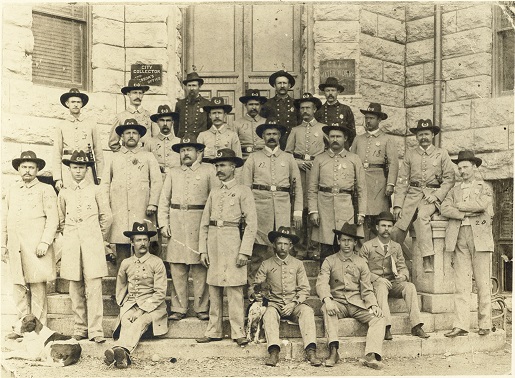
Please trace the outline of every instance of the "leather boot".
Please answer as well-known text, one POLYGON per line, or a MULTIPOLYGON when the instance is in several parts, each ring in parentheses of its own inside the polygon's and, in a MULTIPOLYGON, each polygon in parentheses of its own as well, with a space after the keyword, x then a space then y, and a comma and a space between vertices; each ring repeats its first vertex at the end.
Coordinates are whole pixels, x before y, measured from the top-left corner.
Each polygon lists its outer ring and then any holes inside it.
POLYGON ((306 349, 307 360, 309 361, 312 366, 320 366, 322 363, 322 361, 316 357, 316 345, 314 348, 310 343, 306 349))
POLYGON ((384 341, 385 340, 392 340, 393 338, 393 337, 391 333, 391 326, 386 326, 385 331, 384 341))
POLYGON ((278 362, 279 358, 280 347, 276 345, 273 345, 269 347, 269 356, 266 361, 265 364, 268 366, 276 366, 278 362))
POLYGON ((330 354, 328 358, 327 360, 326 358, 325 365, 327 367, 334 367, 338 361, 339 359, 338 349, 338 345, 336 343, 332 343, 329 345, 330 349, 330 354))

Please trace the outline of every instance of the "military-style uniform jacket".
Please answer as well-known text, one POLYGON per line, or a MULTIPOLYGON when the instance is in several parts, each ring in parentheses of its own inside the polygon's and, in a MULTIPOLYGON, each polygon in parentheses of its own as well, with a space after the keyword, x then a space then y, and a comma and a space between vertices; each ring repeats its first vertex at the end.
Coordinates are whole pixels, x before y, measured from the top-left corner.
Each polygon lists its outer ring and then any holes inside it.
POLYGON ((409 272, 406 265, 400 244, 392 240, 391 239, 388 245, 388 252, 385 254, 384 248, 377 237, 364 243, 358 254, 367 261, 370 272, 371 282, 376 281, 380 276, 389 280, 394 280, 396 275, 404 275, 408 281, 409 279, 409 272))
POLYGON ((136 305, 142 310, 151 314, 152 318, 152 328, 154 336, 166 334, 168 330, 167 312, 165 300, 167 285, 167 281, 166 270, 163 262, 160 258, 148 253, 139 258, 134 255, 122 261, 117 277, 116 288, 116 300, 120 308, 118 319, 113 335, 113 339, 117 340, 119 336, 122 316, 130 309, 136 305))
POLYGON ((197 160, 191 167, 184 165, 172 168, 165 179, 159 200, 158 215, 158 222, 160 226, 170 225, 171 238, 168 242, 167 252, 164 260, 174 263, 193 264, 200 264, 199 239, 200 223, 205 203, 211 190, 220 183, 212 164, 199 163, 197 160), (192 205, 196 208, 188 208, 192 205))
POLYGON ((228 125, 224 124, 219 128, 212 126, 209 130, 201 132, 198 136, 197 143, 205 144, 204 154, 204 158, 211 159, 215 157, 217 149, 229 148, 233 150, 237 157, 242 157, 242 151, 240 141, 236 133, 230 129, 228 125))
POLYGON ((16 182, 8 188, 5 194, 2 216, 2 246, 8 249, 11 277, 14 284, 23 285, 27 283, 37 283, 50 281, 55 278, 55 263, 52 245, 59 223, 59 219, 57 207, 57 199, 54 189, 50 185, 42 183, 36 178, 26 185, 23 181, 16 182), (37 247, 40 242, 44 242, 49 245, 46 255, 42 257, 37 257, 36 252, 37 247))
POLYGON ((400 167, 398 183, 396 187, 393 206, 402 208, 402 218, 397 221, 395 225, 403 230, 407 229, 415 213, 419 204, 424 197, 432 194, 436 196, 441 203, 454 184, 455 176, 453 164, 446 150, 432 145, 425 151, 419 146, 413 148, 407 151, 403 161, 400 167))
POLYGON ((364 168, 367 187, 367 204, 366 215, 376 215, 383 211, 389 211, 390 207, 385 192, 386 184, 396 185, 399 167, 397 149, 393 140, 382 129, 374 133, 367 132, 356 137, 351 147, 350 151, 358 155, 362 162, 364 168), (388 176, 385 178, 385 164, 388 164, 388 176))
POLYGON ((153 136, 155 136, 160 133, 160 129, 158 125, 154 123, 150 120, 150 112, 142 107, 141 106, 136 109, 133 105, 128 105, 127 109, 117 114, 112 124, 108 145, 111 150, 115 152, 119 151, 121 146, 120 136, 115 131, 116 127, 124 124, 126 119, 135 119, 139 125, 145 126, 147 128, 147 132, 139 141, 140 146, 144 146, 147 141, 153 136))
POLYGON ((494 244, 492 232, 492 219, 494 214, 492 204, 492 195, 491 190, 485 182, 481 180, 474 180, 469 187, 463 183, 458 183, 450 190, 442 204, 441 209, 442 215, 450 219, 447 228, 445 241, 446 251, 453 252, 455 249, 460 228, 464 224, 470 224, 474 240, 474 244, 476 251, 483 252, 492 252, 494 249, 494 244), (465 212, 471 212, 478 213, 478 216, 470 217, 465 218, 465 212), (462 211, 458 210, 458 205, 463 206, 462 211))
POLYGON ((199 242, 199 252, 208 254, 210 262, 207 275, 207 284, 215 286, 240 286, 247 284, 247 266, 237 268, 236 263, 238 254, 252 256, 252 249, 257 229, 257 220, 256 209, 253 196, 249 188, 239 184, 234 179, 229 182, 223 183, 217 188, 213 189, 209 195, 201 220, 199 242), (242 239, 240 239, 240 230, 238 225, 243 215, 246 225, 242 239))
POLYGON ((285 126, 287 130, 285 134, 281 136, 280 143, 280 147, 283 151, 285 149, 287 140, 290 133, 293 128, 301 123, 302 119, 299 114, 298 110, 294 106, 294 99, 288 95, 285 99, 279 98, 277 95, 272 98, 267 100, 267 101, 262 107, 261 114, 266 118, 275 118, 278 124, 285 126))
POLYGON ((158 163, 153 154, 138 147, 130 151, 123 145, 118 154, 113 154, 110 163, 106 168, 101 184, 109 194, 110 204, 113 214, 113 222, 110 235, 110 243, 126 244, 130 243, 130 239, 123 235, 123 231, 131 229, 134 222, 141 222, 146 219, 150 221, 149 229, 155 229, 155 221, 146 215, 146 210, 149 205, 158 206, 159 197, 162 186, 162 178, 158 163))
POLYGON ((325 244, 333 244, 334 236, 333 229, 340 229, 345 222, 354 223, 354 208, 352 203, 351 192, 357 189, 358 203, 358 213, 363 215, 366 208, 367 192, 364 169, 361 161, 357 155, 343 149, 338 155, 329 149, 315 158, 311 171, 308 186, 308 209, 310 213, 319 212, 320 226, 313 228, 312 239, 325 244))
POLYGON ((256 134, 256 129, 260 124, 264 124, 266 120, 262 117, 258 115, 254 118, 250 117, 247 113, 244 117, 235 121, 233 128, 238 137, 240 141, 243 156, 242 156, 245 160, 248 158, 249 154, 255 151, 263 149, 265 145, 264 140, 256 134))
POLYGON ((160 133, 155 137, 149 139, 143 148, 145 151, 149 151, 153 153, 157 160, 162 173, 165 174, 173 167, 180 166, 180 154, 176 153, 171 149, 172 145, 180 143, 180 138, 175 137, 172 133, 166 136, 160 133))
POLYGON ((89 279, 107 276, 107 267, 105 257, 104 241, 108 240, 109 233, 112 222, 112 215, 107 197, 102 189, 85 180, 78 183, 74 182, 70 186, 61 190, 58 196, 58 204, 60 228, 63 234, 63 250, 60 276, 66 280, 79 281, 84 277, 89 279))
POLYGON ((277 148, 273 153, 267 148, 251 154, 243 166, 242 173, 243 183, 251 188, 255 200, 255 204, 258 214, 258 230, 256 240, 256 244, 269 245, 268 236, 269 232, 282 226, 290 226, 291 222, 291 209, 290 196, 289 192, 291 183, 295 180, 295 198, 293 206, 294 210, 302 212, 303 206, 303 194, 299 168, 293 156, 277 148), (252 188, 253 185, 260 185, 262 189, 252 188))
POLYGON ((190 102, 190 98, 180 99, 176 102, 175 112, 179 113, 179 124, 174 123, 174 132, 177 137, 181 138, 186 134, 193 134, 197 137, 201 131, 207 131, 209 124, 208 115, 202 107, 210 105, 210 101, 200 95, 190 102))
MULTIPOLYGON (((318 121, 327 125, 332 125, 337 123, 341 126, 345 126, 355 131, 355 122, 353 113, 350 107, 337 101, 331 105, 324 103, 320 109, 315 113, 315 117, 318 121)), ((353 138, 349 138, 348 142, 350 146, 353 142, 353 138)))
POLYGON ((361 308, 367 309, 374 305, 377 306, 377 302, 370 279, 370 272, 366 261, 361 257, 353 253, 350 257, 345 257, 341 251, 326 258, 323 263, 317 279, 316 290, 320 300, 329 297, 340 303, 349 303, 361 308))

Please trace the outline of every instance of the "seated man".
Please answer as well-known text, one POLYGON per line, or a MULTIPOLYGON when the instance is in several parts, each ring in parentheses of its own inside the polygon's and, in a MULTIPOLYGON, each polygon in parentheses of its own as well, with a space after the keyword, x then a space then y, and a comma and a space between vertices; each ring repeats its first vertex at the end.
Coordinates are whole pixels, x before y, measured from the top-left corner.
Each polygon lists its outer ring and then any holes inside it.
POLYGON ((130 239, 134 254, 129 258, 123 260, 117 275, 116 290, 116 303, 121 307, 117 324, 112 337, 116 342, 114 347, 105 351, 105 362, 108 366, 114 363, 117 368, 126 368, 130 363, 130 355, 135 349, 141 337, 152 324, 153 336, 166 334, 168 330, 166 305, 165 300, 167 285, 167 278, 164 263, 160 258, 149 253, 149 239, 157 233, 156 231, 149 231, 146 223, 134 222, 132 231, 124 231, 123 234, 130 239))
POLYGON ((264 328, 268 345, 269 357, 265 364, 269 366, 276 366, 279 358, 280 347, 279 330, 280 318, 291 320, 299 324, 305 349, 309 362, 314 366, 320 366, 321 362, 316 356, 316 329, 313 309, 308 305, 304 303, 310 293, 310 286, 303 263, 289 254, 294 244, 298 243, 300 238, 295 233, 295 229, 288 227, 279 227, 278 231, 271 231, 268 235, 268 239, 273 245, 275 256, 263 261, 255 277, 254 286, 265 281, 271 286, 270 296, 267 309, 263 317, 264 328))
POLYGON ((370 272, 365 260, 354 253, 356 242, 362 237, 357 235, 357 226, 345 222, 340 230, 332 230, 337 236, 340 248, 338 252, 327 257, 323 263, 319 274, 317 278, 316 289, 318 296, 323 303, 322 308, 324 319, 324 324, 330 351, 330 355, 324 365, 328 367, 333 367, 339 359, 338 318, 352 317, 369 326, 366 339, 365 357, 359 361, 365 366, 376 369, 380 369, 384 366, 381 360, 382 348, 382 342, 385 326, 385 321, 381 310, 378 306, 370 280, 370 272))
POLYGON ((395 221, 393 214, 387 211, 383 211, 377 217, 377 222, 376 226, 377 233, 377 237, 364 243, 359 253, 360 256, 367 260, 370 273, 371 280, 377 300, 379 306, 384 314, 386 322, 385 340, 392 340, 391 330, 391 317, 388 302, 388 297, 403 298, 407 305, 410 321, 412 327, 411 332, 413 336, 417 336, 421 338, 429 338, 422 328, 423 324, 420 318, 420 311, 418 305, 417 291, 414 284, 409 281, 409 272, 406 266, 402 251, 400 244, 390 239, 390 233, 395 221))

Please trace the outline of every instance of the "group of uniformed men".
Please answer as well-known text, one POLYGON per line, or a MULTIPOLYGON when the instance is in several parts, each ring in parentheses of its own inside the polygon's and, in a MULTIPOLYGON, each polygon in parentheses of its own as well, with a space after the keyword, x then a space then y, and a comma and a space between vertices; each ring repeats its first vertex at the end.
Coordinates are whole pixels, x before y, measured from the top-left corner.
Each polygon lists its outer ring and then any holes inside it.
POLYGON ((407 303, 413 336, 428 337, 422 328, 415 287, 410 281, 404 255, 412 257, 403 241, 413 221, 425 270, 431 272, 433 250, 430 218, 437 209, 450 219, 445 248, 455 253, 456 291, 456 319, 449 337, 464 335, 469 331, 469 306, 472 270, 479 291, 479 335, 487 335, 491 327, 490 270, 492 199, 488 186, 474 175, 482 160, 469 151, 461 151, 454 161, 463 180, 455 185, 454 168, 447 152, 431 143, 440 129, 429 120, 419 120, 413 131, 419 145, 407 151, 399 171, 398 154, 394 141, 378 126, 388 116, 376 102, 363 109, 366 133, 356 137, 353 111, 336 98, 345 89, 334 77, 319 85, 327 100, 325 104, 308 92, 294 100, 287 92, 296 84, 293 75, 279 70, 269 80, 277 95, 269 100, 256 90, 250 89, 239 99, 245 106, 246 114, 230 128, 225 119, 233 107, 217 96, 208 101, 199 94, 204 81, 195 71, 185 78, 186 98, 178 101, 174 112, 164 104, 152 115, 140 105, 149 87, 132 81, 120 90, 130 100, 126 110, 116 115, 107 145, 114 153, 105 165, 95 121, 80 112, 90 98, 74 88, 61 96, 61 103, 70 110, 66 122, 57 128, 54 144, 53 175, 58 193, 35 177, 46 163, 29 150, 11 162, 22 178, 6 192, 3 216, 2 258, 10 262, 17 308, 20 316, 32 312, 45 324, 47 315, 46 282, 56 276, 52 245, 57 232, 62 235, 61 277, 70 280, 70 294, 75 321, 74 338, 104 342, 102 323, 102 277, 107 276, 106 258, 118 267, 116 297, 121 312, 114 335, 116 346, 105 351, 105 363, 126 368, 141 336, 151 324, 154 336, 167 333, 167 318, 179 322, 188 312, 188 275, 193 279, 193 309, 200 320, 209 320, 205 334, 198 343, 222 340, 222 304, 224 288, 227 294, 232 337, 241 347, 248 343, 244 331, 244 286, 249 284, 249 297, 255 300, 254 286, 266 281, 272 286, 264 321, 269 354, 266 365, 276 366, 279 356, 279 320, 283 318, 299 323, 308 361, 317 367, 322 363, 316 355, 316 335, 313 309, 305 303, 310 289, 302 258, 313 258, 322 261, 315 289, 321 301, 330 354, 324 365, 333 366, 338 362, 338 317, 353 317, 369 326, 365 355, 361 362, 367 367, 381 368, 382 340, 392 340, 388 297, 402 297, 407 303), (166 309, 167 272, 172 278, 170 315, 166 309))

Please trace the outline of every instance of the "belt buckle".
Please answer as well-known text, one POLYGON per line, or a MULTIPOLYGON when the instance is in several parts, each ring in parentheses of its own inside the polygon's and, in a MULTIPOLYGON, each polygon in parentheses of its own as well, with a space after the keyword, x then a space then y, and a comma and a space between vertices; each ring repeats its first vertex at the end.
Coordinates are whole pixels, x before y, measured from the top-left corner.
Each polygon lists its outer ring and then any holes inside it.
POLYGON ((186 211, 187 209, 188 211, 188 205, 186 204, 181 204, 180 206, 180 210, 186 211))
POLYGON ((216 226, 219 227, 223 227, 224 225, 224 221, 222 220, 216 220, 216 226))
POLYGON ((311 160, 311 156, 309 154, 305 154, 304 156, 304 160, 311 160))
POLYGON ((278 190, 277 189, 276 185, 271 185, 270 187, 270 191, 274 192, 278 190))
POLYGON ((331 188, 331 193, 334 194, 338 194, 339 192, 339 188, 333 188, 335 187, 331 188))
POLYGON ((253 147, 249 146, 250 147, 246 147, 246 152, 252 152, 253 151, 253 147))
POLYGON ((363 164, 363 165, 365 169, 369 168, 369 164, 370 163, 366 162, 364 163, 363 164))

